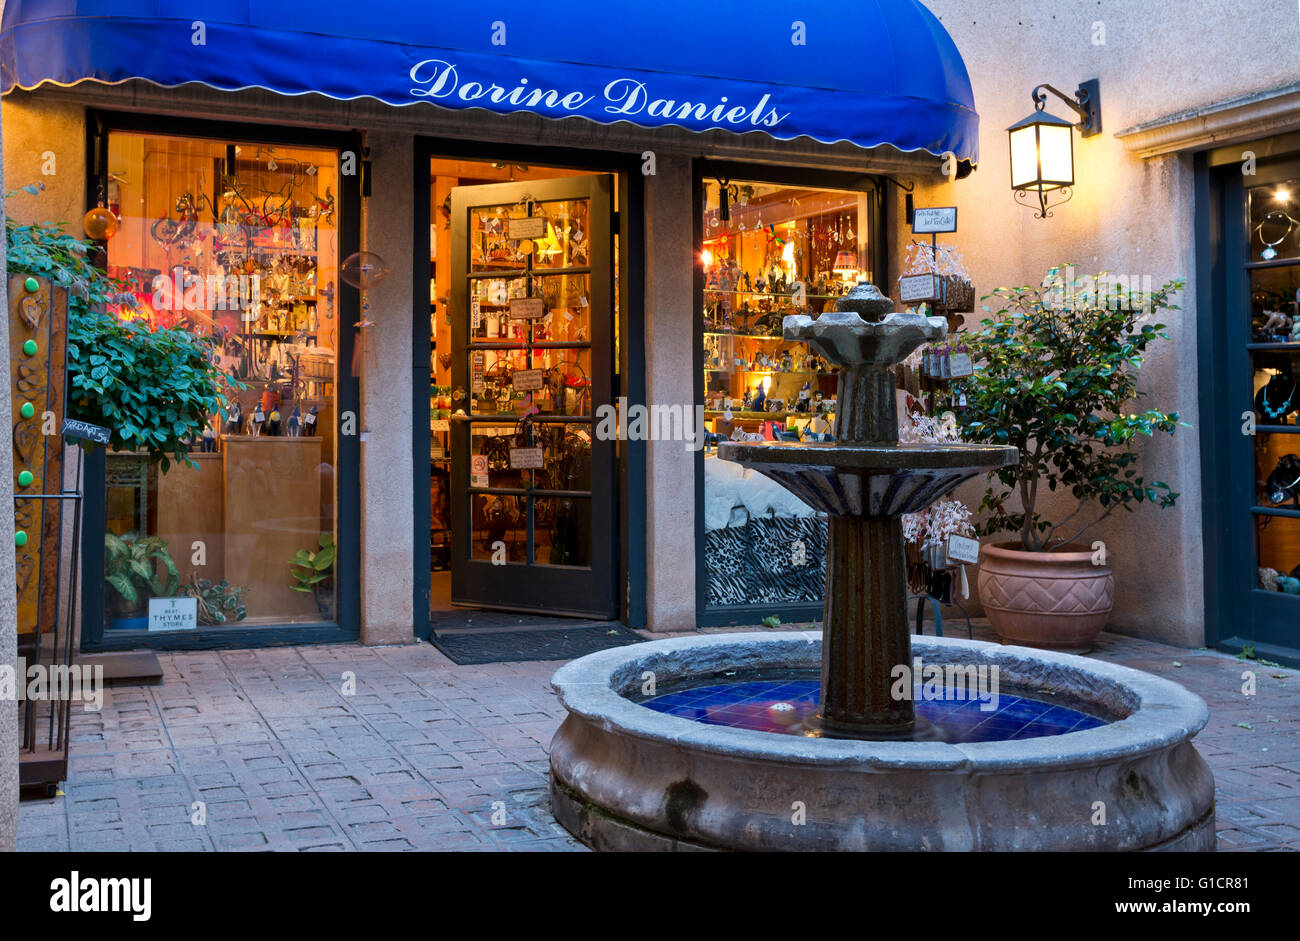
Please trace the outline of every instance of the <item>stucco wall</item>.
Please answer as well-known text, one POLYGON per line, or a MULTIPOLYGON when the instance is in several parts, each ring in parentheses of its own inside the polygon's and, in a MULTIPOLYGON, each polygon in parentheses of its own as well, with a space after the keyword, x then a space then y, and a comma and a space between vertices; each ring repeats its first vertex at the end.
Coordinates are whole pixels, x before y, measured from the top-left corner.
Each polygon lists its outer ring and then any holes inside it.
MULTIPOLYGON (((1294 82, 1300 74, 1297 9, 1291 0, 1243 0, 1231 3, 1170 4, 1161 0, 1117 0, 1043 4, 1012 0, 925 0, 953 37, 969 69, 981 120, 981 162, 974 176, 953 184, 917 187, 916 205, 958 205, 961 231, 950 239, 959 247, 982 295, 999 285, 1038 283, 1049 265, 1076 262, 1080 269, 1150 277, 1154 286, 1176 277, 1194 279, 1192 160, 1185 154, 1142 160, 1126 151, 1115 132, 1179 111, 1294 82), (1068 93, 1091 77, 1100 79, 1104 130, 1100 136, 1075 140, 1076 185, 1074 198, 1044 221, 1014 202, 1010 191, 1006 128, 1032 111, 1031 89, 1048 82, 1068 93)), ((1198 645, 1204 641, 1203 587, 1198 435, 1185 429, 1171 439, 1159 439, 1146 449, 1146 474, 1169 483, 1182 494, 1175 510, 1140 509, 1107 521, 1096 532, 1113 553, 1119 593, 1111 628, 1181 644, 1198 645)), ((1182 310, 1165 317, 1172 340, 1145 363, 1140 384, 1152 405, 1180 412, 1186 421, 1197 424, 1195 295, 1190 283, 1182 298, 1182 310)), ((1049 99, 1048 111, 1069 118, 1068 108, 1049 99)))

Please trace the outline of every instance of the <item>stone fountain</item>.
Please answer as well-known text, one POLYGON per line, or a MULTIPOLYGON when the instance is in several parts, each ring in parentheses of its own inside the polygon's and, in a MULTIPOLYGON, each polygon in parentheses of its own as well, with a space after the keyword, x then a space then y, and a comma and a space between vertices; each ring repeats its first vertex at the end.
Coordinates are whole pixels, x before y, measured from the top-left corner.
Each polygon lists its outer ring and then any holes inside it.
POLYGON ((1209 718, 1204 702, 1177 685, 1136 671, 1069 655, 969 641, 908 635, 902 514, 922 510, 966 479, 1018 461, 1015 448, 965 444, 899 444, 893 366, 919 346, 946 336, 945 320, 900 312, 871 285, 860 284, 829 313, 784 318, 784 333, 840 365, 834 442, 723 442, 718 454, 771 478, 829 516, 823 632, 713 635, 654 642, 592 654, 560 668, 552 682, 569 714, 551 743, 552 807, 558 821, 589 845, 599 849, 1016 850, 1214 849, 1213 779, 1190 740, 1209 718), (916 695, 899 695, 895 670, 924 663, 939 671, 941 688, 928 690, 933 722, 917 715, 916 695), (980 704, 951 696, 965 677, 993 676, 996 689, 980 704), (1010 697, 1006 711, 978 712, 1004 696, 1010 697))

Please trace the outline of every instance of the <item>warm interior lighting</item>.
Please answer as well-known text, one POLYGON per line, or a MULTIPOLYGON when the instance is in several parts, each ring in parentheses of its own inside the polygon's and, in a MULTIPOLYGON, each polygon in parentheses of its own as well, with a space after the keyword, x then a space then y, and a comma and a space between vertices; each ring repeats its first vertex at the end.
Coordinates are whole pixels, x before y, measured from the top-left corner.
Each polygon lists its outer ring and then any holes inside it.
POLYGON ((708 249, 704 249, 701 254, 701 257, 703 265, 706 269, 712 266, 713 262, 713 255, 708 249))
POLYGON ((1275 201, 1285 204, 1290 202, 1291 195, 1289 189, 1285 187, 1278 187, 1274 194, 1275 201))
POLYGON ((833 268, 834 272, 844 279, 848 279, 856 275, 858 268, 856 253, 845 251, 841 251, 837 253, 833 268))

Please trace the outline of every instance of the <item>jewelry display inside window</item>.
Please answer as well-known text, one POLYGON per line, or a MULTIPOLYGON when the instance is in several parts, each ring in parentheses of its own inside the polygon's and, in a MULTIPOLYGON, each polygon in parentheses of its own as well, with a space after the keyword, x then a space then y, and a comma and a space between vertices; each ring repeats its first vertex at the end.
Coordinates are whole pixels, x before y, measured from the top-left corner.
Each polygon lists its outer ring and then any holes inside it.
POLYGON ((147 551, 157 572, 175 570, 175 577, 140 585, 134 600, 117 590, 110 576, 106 588, 106 628, 156 630, 155 608, 167 595, 179 599, 174 629, 334 621, 335 615, 336 352, 338 336, 338 155, 330 150, 113 131, 108 137, 106 203, 121 223, 107 245, 108 274, 128 284, 137 306, 114 312, 146 329, 180 328, 211 341, 211 356, 226 375, 229 407, 213 415, 189 451, 196 468, 176 464, 165 475, 139 454, 109 453, 106 547, 110 571, 119 560, 147 551))
POLYGON ((1249 189, 1251 318, 1248 347, 1253 369, 1253 407, 1256 425, 1254 439, 1256 490, 1254 516, 1256 536, 1258 588, 1300 596, 1300 362, 1300 221, 1300 179, 1276 185, 1259 186, 1249 189))

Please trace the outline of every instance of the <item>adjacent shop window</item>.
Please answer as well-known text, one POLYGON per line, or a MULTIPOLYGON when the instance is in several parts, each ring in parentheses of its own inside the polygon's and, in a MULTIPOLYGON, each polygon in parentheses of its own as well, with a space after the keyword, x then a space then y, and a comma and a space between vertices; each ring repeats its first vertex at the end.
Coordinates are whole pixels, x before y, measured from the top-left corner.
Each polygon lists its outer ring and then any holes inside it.
MULTIPOLYGON (((829 439, 834 432, 836 369, 804 345, 781 339, 783 317, 797 313, 816 315, 834 307, 836 299, 860 280, 873 281, 870 202, 868 194, 746 182, 707 180, 701 259, 705 271, 703 352, 706 420, 712 433, 729 438, 753 434, 767 440, 829 439)), ((706 604, 711 607, 816 603, 823 597, 826 520, 771 480, 718 458, 711 447, 704 458, 706 604)))
POLYGON ((213 416, 189 452, 198 469, 175 465, 164 475, 141 454, 109 453, 107 460, 105 627, 116 630, 334 622, 336 521, 338 292, 338 177, 335 151, 113 131, 108 140, 106 202, 122 223, 108 244, 109 274, 129 283, 139 307, 121 316, 137 318, 144 327, 178 326, 213 340, 212 354, 229 378, 230 410, 213 416))
POLYGON ((1300 596, 1300 482, 1300 389, 1296 386, 1300 376, 1300 179, 1249 189, 1251 321, 1250 351, 1253 368, 1253 390, 1257 429, 1254 439, 1257 489, 1254 514, 1258 588, 1300 596))

